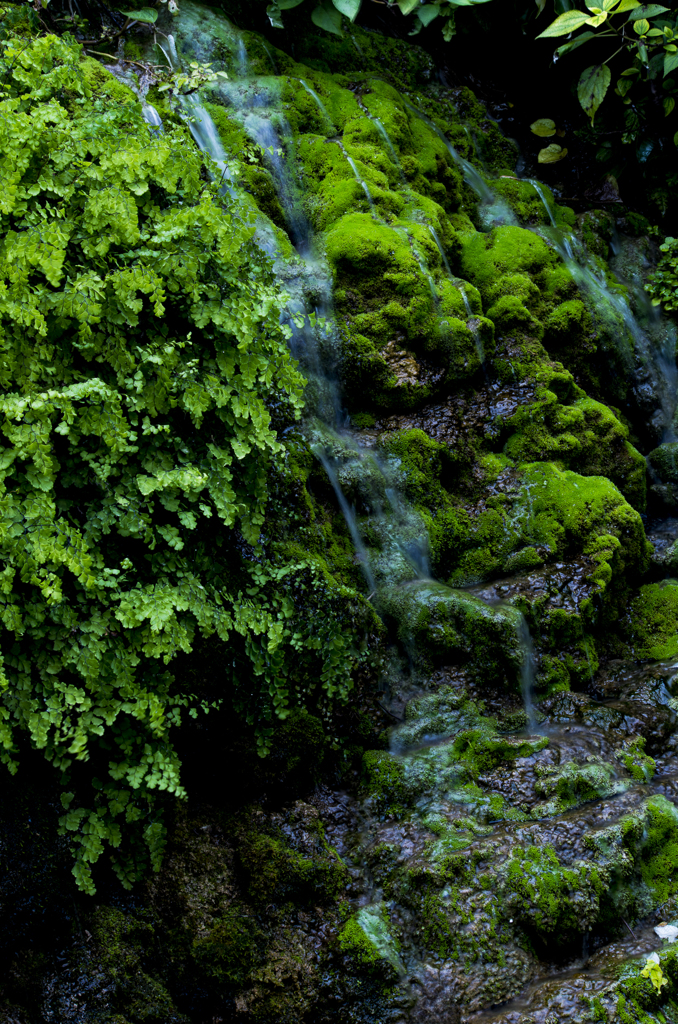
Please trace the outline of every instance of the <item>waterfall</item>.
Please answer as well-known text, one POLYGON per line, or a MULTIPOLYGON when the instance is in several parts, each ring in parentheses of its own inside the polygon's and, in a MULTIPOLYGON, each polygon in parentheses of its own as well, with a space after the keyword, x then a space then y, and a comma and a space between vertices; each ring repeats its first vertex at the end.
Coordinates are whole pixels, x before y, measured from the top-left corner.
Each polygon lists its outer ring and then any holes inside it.
MULTIPOLYGON (((676 440, 673 423, 677 405, 678 371, 676 366, 675 331, 671 335, 671 340, 668 351, 665 345, 658 349, 645 329, 639 324, 626 298, 609 287, 602 272, 596 270, 576 237, 558 224, 543 186, 533 179, 524 179, 531 184, 541 199, 551 225, 548 235, 580 290, 591 299, 594 310, 607 307, 613 311, 626 329, 641 360, 653 368, 659 383, 657 396, 662 416, 663 442, 676 440)), ((619 351, 631 371, 631 354, 622 346, 619 351)))

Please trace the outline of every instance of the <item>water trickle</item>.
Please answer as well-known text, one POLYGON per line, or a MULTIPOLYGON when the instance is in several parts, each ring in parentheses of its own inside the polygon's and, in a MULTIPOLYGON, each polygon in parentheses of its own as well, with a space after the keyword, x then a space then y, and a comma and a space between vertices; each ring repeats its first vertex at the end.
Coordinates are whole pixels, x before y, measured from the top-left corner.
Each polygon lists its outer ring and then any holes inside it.
POLYGON ((405 176, 395 148, 387 131, 381 120, 377 117, 370 117, 385 142, 388 151, 392 161, 399 171, 402 181, 405 182, 405 176))
MULTIPOLYGON (((653 368, 656 385, 655 389, 661 414, 662 442, 675 440, 674 420, 678 398, 678 369, 676 365, 676 338, 674 330, 667 331, 658 345, 648 330, 643 328, 635 316, 625 296, 610 288, 601 270, 594 265, 575 235, 558 223, 543 186, 537 180, 525 179, 532 185, 539 196, 552 226, 545 232, 568 268, 579 289, 591 299, 593 310, 609 309, 625 329, 633 347, 622 337, 618 338, 619 351, 629 373, 633 370, 635 361, 653 368)), ((657 316, 653 311, 648 310, 649 316, 657 316)), ((643 295, 646 305, 648 299, 643 295)))
POLYGON ((242 36, 240 36, 237 46, 237 67, 238 73, 241 78, 246 78, 248 74, 249 64, 247 52, 244 40, 242 36))
POLYGON ((521 615, 518 632, 522 652, 521 675, 521 687, 528 732, 534 733, 537 726, 537 717, 533 702, 535 671, 535 660, 534 649, 528 625, 524 615, 521 615))
POLYGON ((498 198, 473 165, 459 154, 439 128, 425 114, 412 104, 406 103, 407 107, 431 129, 445 145, 450 155, 462 172, 464 179, 477 195, 480 202, 480 215, 481 221, 486 228, 501 224, 513 224, 517 223, 512 210, 504 200, 498 198))
POLYGON ((355 512, 350 506, 340 485, 332 458, 322 445, 313 445, 314 453, 321 463, 331 483, 341 510, 350 533, 359 563, 371 593, 375 592, 377 588, 370 567, 368 554, 358 529, 355 512))
POLYGON ((361 176, 353 159, 347 152, 343 144, 340 140, 336 140, 336 144, 340 147, 348 163, 351 168, 356 179, 362 188, 367 198, 373 216, 377 217, 374 200, 367 184, 361 176))
POLYGON ((298 80, 304 89, 312 98, 320 111, 322 116, 326 123, 326 125, 334 131, 334 126, 325 106, 316 92, 308 84, 303 78, 298 80))
POLYGON ((434 240, 438 249, 449 277, 452 278, 452 273, 451 268, 440 239, 433 225, 429 224, 428 229, 434 240))

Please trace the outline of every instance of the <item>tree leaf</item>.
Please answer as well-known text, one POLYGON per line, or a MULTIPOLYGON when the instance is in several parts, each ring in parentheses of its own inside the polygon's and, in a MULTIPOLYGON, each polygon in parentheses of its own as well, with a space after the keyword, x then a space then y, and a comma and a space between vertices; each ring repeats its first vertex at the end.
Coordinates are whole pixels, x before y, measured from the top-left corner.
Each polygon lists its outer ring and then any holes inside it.
POLYGON ((625 12, 631 10, 640 6, 639 0, 621 0, 615 12, 616 14, 625 12))
POLYGON ((360 9, 362 0, 333 0, 334 7, 351 21, 355 21, 360 9))
POLYGON ((562 45, 556 49, 555 53, 560 57, 569 52, 574 50, 590 39, 595 37, 595 33, 590 31, 582 33, 569 42, 562 45))
POLYGON ((660 14, 668 11, 669 9, 663 6, 656 4, 642 4, 633 10, 629 18, 629 21, 635 21, 639 19, 647 19, 652 18, 660 14))
POLYGON ((611 73, 608 65, 600 64, 587 68, 582 74, 579 80, 577 91, 578 98, 583 110, 590 116, 592 121, 598 109, 604 98, 611 81, 611 73))
POLYGON ((678 53, 665 53, 664 58, 664 76, 668 75, 678 68, 678 53))
POLYGON ((540 15, 543 11, 545 7, 546 0, 535 0, 536 5, 538 9, 538 15, 540 15))
POLYGON ((648 19, 641 18, 634 22, 634 31, 639 35, 643 35, 649 30, 650 26, 648 19))
POLYGON ((398 6, 400 10, 403 15, 409 15, 419 4, 419 0, 397 0, 398 6))
POLYGON ((304 0, 278 0, 277 4, 280 9, 285 10, 292 9, 300 5, 304 0))
POLYGON ((556 37, 569 34, 588 23, 589 19, 589 15, 579 11, 571 10, 562 14, 545 30, 535 38, 547 38, 556 37))
POLYGON ((319 5, 311 12, 311 19, 316 26, 338 36, 343 37, 341 22, 341 14, 336 8, 319 5))
MULTIPOLYGON (((279 4, 275 3, 268 5, 266 13, 272 26, 278 28, 284 28, 279 4)), ((163 89, 163 86, 159 87, 163 89)))
POLYGON ((417 11, 417 16, 424 26, 428 26, 440 13, 440 9, 438 5, 432 4, 426 4, 419 7, 417 11))
POLYGON ((132 11, 121 11, 127 18, 144 23, 152 24, 156 22, 158 17, 158 11, 152 8, 143 8, 143 9, 132 11))
POLYGON ((551 119, 543 118, 537 120, 530 125, 531 132, 540 137, 549 137, 556 134, 556 127, 555 122, 551 119))
POLYGON ((607 19, 607 12, 603 11, 588 19, 586 23, 593 27, 597 27, 604 23, 607 19))
POLYGON ((538 162, 542 164, 548 164, 558 162, 567 156, 568 150, 554 143, 553 143, 538 152, 538 162))

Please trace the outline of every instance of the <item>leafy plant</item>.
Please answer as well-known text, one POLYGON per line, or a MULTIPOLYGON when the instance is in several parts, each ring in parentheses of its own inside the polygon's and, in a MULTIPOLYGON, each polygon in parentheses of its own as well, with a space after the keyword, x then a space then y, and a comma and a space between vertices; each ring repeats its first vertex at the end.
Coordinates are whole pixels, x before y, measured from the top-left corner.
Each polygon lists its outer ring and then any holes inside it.
POLYGON ((289 354, 281 313, 286 297, 275 284, 268 258, 253 242, 253 227, 236 195, 221 197, 184 127, 151 131, 136 100, 71 40, 8 35, 0 43, 0 347, 0 758, 14 773, 24 737, 61 772, 64 786, 62 829, 72 837, 77 885, 92 893, 91 866, 108 848, 115 873, 129 887, 149 863, 157 869, 165 843, 158 793, 184 797, 179 761, 169 736, 187 712, 195 716, 204 705, 189 680, 200 679, 200 649, 212 638, 222 692, 256 729, 262 755, 270 746, 274 721, 315 692, 329 699, 347 697, 355 658, 353 637, 340 618, 350 602, 308 558, 285 559, 264 532, 271 480, 283 487, 288 456, 273 427, 271 413, 291 424, 301 411, 303 380, 289 354))
MULTIPOLYGON (((426 3, 419 0, 386 0, 387 6, 399 9, 402 14, 407 16, 412 15, 414 24, 410 35, 416 35, 436 19, 441 19, 443 36, 448 42, 456 33, 455 17, 458 8, 474 6, 489 0, 439 0, 433 3, 426 3)), ((355 21, 361 9, 363 0, 322 0, 311 13, 312 22, 324 30, 342 36, 342 15, 351 21, 355 21)), ((267 6, 267 13, 273 27, 283 27, 282 12, 299 6, 304 0, 275 0, 267 6)))
POLYGON ((661 994, 661 988, 669 984, 669 980, 664 976, 661 966, 658 955, 655 953, 650 955, 647 959, 645 968, 640 972, 642 977, 649 978, 658 995, 661 994))
POLYGON ((673 311, 678 310, 678 239, 668 236, 660 247, 661 254, 656 269, 647 281, 646 289, 652 298, 653 305, 663 305, 666 311, 673 311))
POLYGON ((212 63, 200 63, 192 60, 187 68, 169 72, 167 80, 158 86, 158 92, 168 91, 185 95, 190 95, 206 85, 214 82, 221 78, 229 78, 225 71, 212 71, 212 63))
POLYGON ((665 94, 661 100, 664 115, 668 116, 675 109, 675 86, 668 77, 678 66, 678 46, 675 41, 677 15, 661 4, 642 4, 637 0, 601 0, 602 6, 597 6, 596 0, 586 0, 587 11, 569 10, 559 15, 537 38, 551 38, 574 34, 580 29, 585 29, 555 51, 556 57, 561 57, 594 40, 610 40, 615 50, 604 59, 585 69, 580 76, 577 92, 581 107, 593 120, 608 91, 613 76, 608 63, 624 51, 632 61, 632 65, 620 73, 615 90, 628 106, 632 101, 628 94, 636 81, 654 84, 663 77, 665 94))

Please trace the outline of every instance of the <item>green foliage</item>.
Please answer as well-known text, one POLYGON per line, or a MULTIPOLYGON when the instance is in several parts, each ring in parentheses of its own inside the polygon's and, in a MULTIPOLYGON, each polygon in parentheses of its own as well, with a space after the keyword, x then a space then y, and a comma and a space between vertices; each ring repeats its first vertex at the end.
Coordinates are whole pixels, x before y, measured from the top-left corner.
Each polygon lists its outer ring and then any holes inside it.
POLYGON ((678 239, 668 236, 660 247, 661 254, 656 269, 649 277, 645 287, 652 298, 653 305, 662 305, 667 312, 678 310, 678 239))
MULTIPOLYGON (((600 8, 587 0, 587 11, 569 10, 560 15, 537 38, 555 38, 565 36, 583 29, 581 33, 556 49, 556 58, 569 53, 591 40, 610 39, 612 52, 605 59, 583 71, 579 80, 578 97, 583 110, 593 119, 609 88, 611 81, 610 61, 624 50, 633 64, 621 72, 615 91, 628 106, 632 101, 628 94, 635 82, 650 83, 661 77, 665 79, 678 67, 678 47, 675 40, 678 21, 675 12, 659 4, 642 4, 637 0, 601 0, 600 8)), ((665 116, 671 115, 675 107, 674 88, 672 81, 667 79, 666 95, 663 102, 665 116)))
MULTIPOLYGON (((315 624, 308 605, 332 590, 326 575, 304 560, 282 560, 263 533, 274 458, 284 467, 286 454, 273 429, 270 408, 291 423, 301 410, 303 381, 287 351, 288 329, 280 325, 282 295, 236 199, 220 198, 184 128, 150 131, 134 98, 70 41, 49 37, 31 40, 8 35, 0 51, 4 85, 0 122, 0 329, 1 360, 0 541, 2 548, 0 666, 0 757, 15 772, 22 735, 43 752, 64 778, 62 830, 72 838, 77 885, 92 893, 91 867, 108 845, 117 876, 129 887, 148 863, 158 869, 165 835, 155 794, 185 796, 170 735, 187 708, 194 717, 202 703, 174 678, 171 664, 212 642, 218 651, 223 691, 257 729, 261 754, 267 753, 275 719, 289 714, 291 673, 310 680, 328 698, 347 694, 353 642, 330 612, 315 624), (114 85, 126 102, 105 101, 114 85)), ((190 679, 202 677, 194 654, 190 679)))
MULTIPOLYGON (((420 0, 387 0, 388 6, 398 8, 403 15, 412 17, 413 26, 410 35, 416 35, 436 19, 441 18, 443 38, 449 42, 456 33, 455 16, 458 8, 488 2, 488 0, 439 0, 435 3, 420 3, 420 0)), ((311 19, 316 26, 337 36, 343 36, 342 15, 354 22, 362 6, 362 0, 322 0, 311 12, 311 19)), ((282 12, 300 5, 304 0, 275 0, 267 6, 267 14, 273 27, 283 28, 282 12)))

